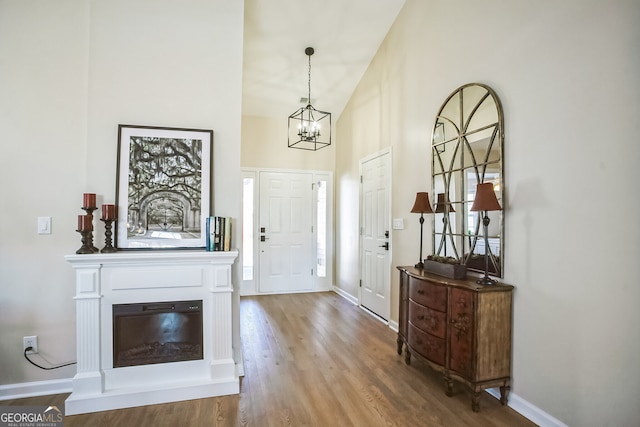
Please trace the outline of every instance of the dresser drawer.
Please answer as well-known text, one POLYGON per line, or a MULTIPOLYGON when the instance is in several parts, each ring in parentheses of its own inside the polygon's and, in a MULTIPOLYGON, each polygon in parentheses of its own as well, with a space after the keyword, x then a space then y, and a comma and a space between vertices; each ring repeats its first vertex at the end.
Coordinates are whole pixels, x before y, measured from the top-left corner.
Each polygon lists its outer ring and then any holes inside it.
POLYGON ((447 304, 446 295, 446 287, 438 285, 425 281, 410 277, 409 284, 409 298, 420 304, 442 312, 446 311, 447 304))
POLYGON ((409 321, 418 328, 435 336, 443 339, 445 338, 446 318, 445 313, 428 308, 413 301, 410 301, 409 306, 409 321))
POLYGON ((433 362, 444 366, 445 362, 445 343, 444 339, 438 338, 422 331, 410 323, 408 330, 408 336, 409 346, 425 358, 433 362))

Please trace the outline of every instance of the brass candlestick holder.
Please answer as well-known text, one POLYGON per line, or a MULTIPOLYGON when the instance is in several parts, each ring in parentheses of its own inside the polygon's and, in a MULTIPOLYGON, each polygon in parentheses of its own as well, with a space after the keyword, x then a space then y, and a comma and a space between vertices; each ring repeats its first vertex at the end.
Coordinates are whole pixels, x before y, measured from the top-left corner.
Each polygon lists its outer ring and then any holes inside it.
POLYGON ((92 230, 75 230, 81 234, 81 240, 82 244, 81 248, 76 251, 76 254, 90 254, 98 252, 93 245, 93 235, 92 230))
POLYGON ((101 252, 104 253, 113 253, 118 250, 112 246, 112 224, 116 220, 106 219, 101 219, 105 225, 105 245, 101 252))
MULTIPOLYGON (((96 253, 100 251, 97 247, 93 246, 93 229, 86 231, 90 233, 88 245, 89 243, 91 246, 92 252, 89 253, 96 253)), ((93 206, 95 207, 82 207, 81 209, 85 211, 91 218, 91 222, 93 223, 93 211, 97 210, 97 207, 93 206)), ((78 231, 81 232, 83 231, 78 231)), ((84 245, 84 240, 83 243, 84 245)))

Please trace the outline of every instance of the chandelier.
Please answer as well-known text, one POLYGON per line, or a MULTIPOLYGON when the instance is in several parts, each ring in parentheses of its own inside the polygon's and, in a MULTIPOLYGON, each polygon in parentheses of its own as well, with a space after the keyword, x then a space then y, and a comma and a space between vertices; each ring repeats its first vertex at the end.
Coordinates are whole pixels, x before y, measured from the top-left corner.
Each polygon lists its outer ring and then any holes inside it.
POLYGON ((299 109, 288 117, 288 147, 313 151, 316 151, 327 146, 331 145, 331 113, 317 110, 311 104, 311 57, 314 53, 313 47, 307 47, 304 52, 308 57, 308 92, 307 105, 299 109), (322 129, 322 125, 327 125, 326 129, 322 129))

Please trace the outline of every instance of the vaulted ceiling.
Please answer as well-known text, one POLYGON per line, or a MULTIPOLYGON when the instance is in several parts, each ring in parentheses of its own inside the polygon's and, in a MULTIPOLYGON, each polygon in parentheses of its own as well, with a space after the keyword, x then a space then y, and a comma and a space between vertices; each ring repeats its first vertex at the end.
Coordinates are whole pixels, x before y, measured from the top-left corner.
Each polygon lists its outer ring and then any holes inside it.
POLYGON ((311 98, 313 106, 320 110, 331 112, 337 119, 374 56, 403 5, 404 0, 245 0, 245 13, 243 81, 243 115, 285 118, 303 104, 299 100, 308 96, 309 65, 305 47, 313 47, 315 52, 311 57, 311 98))

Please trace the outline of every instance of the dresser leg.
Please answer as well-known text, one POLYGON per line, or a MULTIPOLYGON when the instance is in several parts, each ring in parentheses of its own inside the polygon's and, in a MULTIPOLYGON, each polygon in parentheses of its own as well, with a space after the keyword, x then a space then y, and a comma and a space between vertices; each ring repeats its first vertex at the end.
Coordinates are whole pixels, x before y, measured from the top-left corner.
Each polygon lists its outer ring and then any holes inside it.
POLYGON ((449 397, 453 396, 453 380, 452 380, 449 378, 445 378, 445 394, 449 397))
POLYGON ((479 392, 472 392, 472 408, 473 412, 479 412, 480 408, 479 399, 480 401, 481 391, 477 391, 479 392))
POLYGON ((509 385, 505 385, 500 387, 500 401, 503 406, 507 404, 508 400, 508 395, 510 391, 510 387, 509 385))
POLYGON ((401 355, 402 353, 402 349, 404 341, 400 335, 399 335, 397 339, 397 351, 398 355, 401 355))
POLYGON ((405 348, 405 363, 408 365, 410 365, 411 361, 411 354, 408 348, 405 348))

